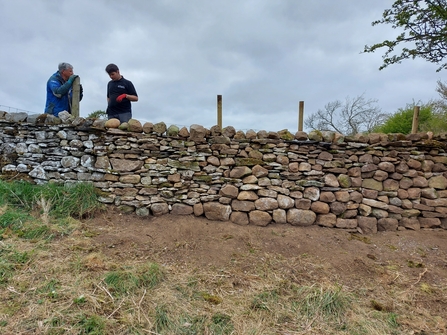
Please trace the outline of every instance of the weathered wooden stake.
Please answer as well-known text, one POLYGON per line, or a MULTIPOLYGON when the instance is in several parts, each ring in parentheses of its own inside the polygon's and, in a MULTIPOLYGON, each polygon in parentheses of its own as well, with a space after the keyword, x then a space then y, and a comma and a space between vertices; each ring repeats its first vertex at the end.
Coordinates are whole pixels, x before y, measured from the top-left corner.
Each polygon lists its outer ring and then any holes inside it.
POLYGON ((418 126, 419 118, 420 108, 419 106, 415 106, 414 108, 414 112, 412 125, 412 129, 411 133, 414 134, 418 132, 418 126))
POLYGON ((304 109, 304 101, 300 101, 299 104, 299 118, 298 127, 298 131, 303 131, 303 127, 304 109))
POLYGON ((222 95, 217 95, 217 124, 222 130, 222 95))
POLYGON ((71 110, 71 114, 76 117, 79 117, 80 110, 80 106, 79 101, 80 103, 80 78, 78 77, 74 80, 72 88, 72 97, 71 110))

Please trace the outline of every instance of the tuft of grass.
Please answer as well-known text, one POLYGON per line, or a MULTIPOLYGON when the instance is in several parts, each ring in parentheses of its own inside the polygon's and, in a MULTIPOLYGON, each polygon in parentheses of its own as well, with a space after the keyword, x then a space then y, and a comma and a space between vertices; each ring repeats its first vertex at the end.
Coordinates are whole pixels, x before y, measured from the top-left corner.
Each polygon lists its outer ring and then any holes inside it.
POLYGON ((119 270, 110 272, 105 276, 104 281, 110 290, 118 295, 123 295, 131 293, 140 288, 147 288, 152 289, 162 281, 164 277, 164 275, 158 264, 151 263, 144 266, 140 269, 131 269, 119 270))
POLYGON ((101 317, 97 315, 85 316, 87 315, 81 315, 77 324, 77 329, 80 329, 79 330, 78 334, 101 335, 106 334, 106 324, 105 320, 101 317))
POLYGON ((20 210, 21 209, 16 209, 9 207, 6 208, 6 209, 0 217, 0 228, 9 228, 13 230, 17 230, 23 227, 24 223, 33 219, 33 217, 27 213, 20 210))
POLYGON ((52 230, 48 225, 42 224, 43 225, 36 224, 32 224, 30 225, 26 225, 23 229, 18 232, 18 236, 27 239, 35 241, 40 239, 44 240, 48 240, 52 238, 54 236, 52 232, 52 230))
POLYGON ((58 297, 58 292, 60 285, 59 281, 55 279, 52 279, 42 285, 37 291, 38 293, 42 293, 43 294, 50 299, 57 299, 58 297))
POLYGON ((169 330, 173 324, 168 315, 168 310, 166 306, 164 305, 160 305, 162 306, 156 306, 155 311, 155 331, 158 333, 167 330, 169 330))
POLYGON ((9 279, 12 278, 16 270, 19 270, 23 265, 27 264, 30 260, 30 255, 27 251, 21 252, 16 250, 10 246, 3 247, 2 248, 0 244, 0 285, 8 282, 9 279))
POLYGON ((262 310, 269 311, 271 310, 269 306, 270 305, 274 306, 273 305, 277 302, 278 298, 278 292, 275 290, 271 290, 273 291, 268 291, 262 292, 256 295, 252 300, 250 306, 251 309, 256 310, 262 310))
POLYGON ((48 199, 52 205, 51 214, 58 218, 70 216, 77 218, 82 218, 91 216, 95 211, 101 207, 100 203, 98 201, 97 191, 91 183, 75 183, 75 184, 64 186, 57 184, 49 184, 41 189, 40 198, 48 199))
POLYGON ((312 287, 303 287, 299 289, 299 294, 301 298, 297 303, 300 312, 309 318, 318 317, 323 317, 335 321, 340 320, 343 316, 351 299, 348 295, 343 293, 341 285, 334 288, 327 288, 310 286, 312 287))
POLYGON ((230 316, 226 314, 222 313, 215 313, 211 318, 211 323, 210 327, 209 327, 212 334, 220 335, 220 334, 224 335, 233 333, 234 327, 234 326, 230 316))
POLYGON ((23 181, 18 181, 10 183, 0 180, 0 204, 4 205, 7 204, 24 209, 30 211, 32 210, 35 197, 37 191, 39 187, 30 183, 23 181))
POLYGON ((34 185, 24 181, 14 182, 10 182, 0 181, 0 205, 9 205, 30 212, 34 209, 39 209, 44 222, 48 222, 50 215, 60 218, 65 218, 69 216, 80 218, 91 216, 94 212, 103 206, 97 200, 97 191, 91 183, 77 183, 69 185, 64 185, 53 183, 42 185, 34 185))

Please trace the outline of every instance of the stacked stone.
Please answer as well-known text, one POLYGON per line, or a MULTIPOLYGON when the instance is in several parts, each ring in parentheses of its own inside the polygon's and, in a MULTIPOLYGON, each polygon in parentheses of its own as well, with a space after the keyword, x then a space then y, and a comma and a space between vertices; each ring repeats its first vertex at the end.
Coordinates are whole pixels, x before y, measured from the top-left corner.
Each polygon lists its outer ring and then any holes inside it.
POLYGON ((43 125, 37 116, 28 124, 21 114, 0 120, 0 165, 3 174, 24 174, 38 183, 55 182, 90 182, 103 192, 102 202, 118 206, 124 212, 135 212, 141 216, 170 214, 205 216, 212 220, 230 221, 242 225, 250 224, 264 226, 273 223, 303 226, 316 225, 372 233, 383 230, 434 228, 447 228, 447 157, 443 135, 432 140, 425 134, 404 135, 400 134, 374 134, 346 137, 330 132, 290 133, 286 130, 278 132, 254 131, 240 132, 229 126, 222 130, 215 126, 209 130, 196 124, 188 128, 167 127, 164 123, 142 125, 136 120, 131 120, 126 129, 108 128, 107 122, 67 118, 67 124, 48 117, 43 125))

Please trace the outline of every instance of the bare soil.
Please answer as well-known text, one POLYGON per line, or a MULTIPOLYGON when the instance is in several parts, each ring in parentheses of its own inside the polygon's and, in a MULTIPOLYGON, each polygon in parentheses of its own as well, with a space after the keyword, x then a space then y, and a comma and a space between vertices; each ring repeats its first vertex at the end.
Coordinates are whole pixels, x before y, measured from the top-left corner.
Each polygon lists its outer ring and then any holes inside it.
MULTIPOLYGON (((273 224, 266 227, 252 226, 241 226, 228 222, 211 221, 203 217, 166 215, 146 218, 125 214, 110 209, 107 213, 98 216, 92 221, 85 223, 92 237, 89 241, 92 247, 104 254, 123 261, 131 259, 154 259, 161 263, 194 268, 209 267, 217 268, 236 267, 243 271, 253 266, 253 257, 240 257, 249 254, 256 257, 261 261, 266 254, 292 261, 298 257, 305 257, 317 265, 309 269, 313 278, 327 278, 339 281, 342 285, 355 286, 371 283, 388 286, 394 284, 411 288, 424 283, 430 287, 437 287, 447 292, 447 230, 433 230, 382 232, 372 235, 364 235, 339 229, 324 228, 316 226, 306 227, 273 224)), ((438 307, 447 310, 447 302, 441 299, 438 307)))

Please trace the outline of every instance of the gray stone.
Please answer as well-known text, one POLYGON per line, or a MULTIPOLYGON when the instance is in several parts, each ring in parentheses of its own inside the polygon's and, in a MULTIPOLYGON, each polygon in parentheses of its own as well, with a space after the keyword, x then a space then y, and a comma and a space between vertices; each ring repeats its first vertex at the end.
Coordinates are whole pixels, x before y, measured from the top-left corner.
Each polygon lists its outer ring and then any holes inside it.
POLYGON ((287 222, 293 225, 298 226, 309 226, 314 224, 316 220, 316 214, 312 211, 293 208, 287 211, 287 222))
POLYGON ((219 203, 213 202, 208 202, 203 204, 203 208, 205 216, 210 220, 223 221, 228 221, 231 213, 232 211, 230 206, 228 205, 223 205, 219 203))
POLYGON ((254 202, 256 210, 267 211, 268 211, 276 209, 279 207, 278 202, 276 199, 268 198, 259 198, 254 202))

